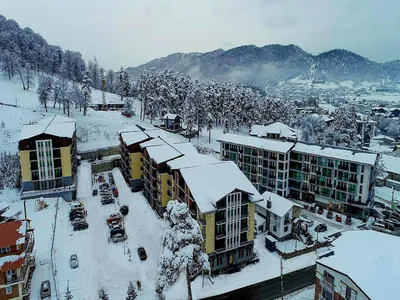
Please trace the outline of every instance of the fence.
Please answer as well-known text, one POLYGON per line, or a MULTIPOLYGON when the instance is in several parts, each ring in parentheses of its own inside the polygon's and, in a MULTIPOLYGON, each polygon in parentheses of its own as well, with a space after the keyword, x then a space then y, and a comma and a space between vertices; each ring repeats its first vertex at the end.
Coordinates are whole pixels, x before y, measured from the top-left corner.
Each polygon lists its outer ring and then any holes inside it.
POLYGON ((56 277, 57 271, 55 267, 54 260, 54 245, 56 226, 57 222, 57 218, 59 206, 59 196, 56 201, 56 209, 54 222, 52 238, 51 251, 51 257, 50 257, 54 283, 56 295, 57 300, 60 300, 58 291, 56 277))

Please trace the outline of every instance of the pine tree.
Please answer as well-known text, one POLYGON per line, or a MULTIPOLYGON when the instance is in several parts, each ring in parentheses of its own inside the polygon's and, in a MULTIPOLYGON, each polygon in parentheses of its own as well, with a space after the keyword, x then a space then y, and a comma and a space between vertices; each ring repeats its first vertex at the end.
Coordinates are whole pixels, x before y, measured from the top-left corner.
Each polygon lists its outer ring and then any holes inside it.
POLYGON ((88 107, 91 103, 91 92, 92 94, 91 85, 92 83, 90 77, 89 71, 86 71, 83 78, 82 87, 82 91, 84 98, 83 108, 84 107, 83 115, 86 116, 88 107))
POLYGON ((340 139, 337 143, 337 146, 354 148, 356 146, 357 138, 357 132, 356 111, 355 106, 351 105, 346 105, 348 106, 343 106, 338 108, 334 111, 333 116, 334 120, 332 124, 332 128, 338 133, 340 134, 340 139))
POLYGON ((29 90, 32 86, 32 89, 35 85, 33 73, 33 69, 32 71, 31 66, 29 63, 26 63, 24 69, 23 67, 23 72, 24 80, 26 84, 26 90, 29 90))
MULTIPOLYGON (((164 290, 175 282, 182 271, 187 270, 187 277, 188 281, 191 276, 194 276, 200 272, 207 274, 210 272, 210 265, 208 259, 208 255, 204 253, 202 249, 203 237, 198 222, 191 217, 187 205, 174 200, 168 202, 164 217, 174 221, 173 227, 165 231, 163 236, 156 283, 156 290, 157 294, 162 295, 164 290)), ((191 297, 190 292, 188 297, 191 297)))
POLYGON ((109 300, 109 297, 104 288, 102 288, 99 290, 98 297, 99 295, 99 299, 104 300, 109 300))
POLYGON ((129 97, 131 89, 131 87, 128 73, 121 67, 118 77, 118 86, 117 91, 119 96, 120 95, 121 96, 121 100, 123 100, 124 97, 129 97))
POLYGON ((113 70, 109 69, 106 74, 105 78, 106 82, 106 90, 111 93, 114 93, 115 91, 115 82, 114 74, 113 70))
POLYGON ((136 291, 135 290, 134 286, 132 282, 130 282, 128 287, 126 300, 132 300, 136 299, 137 295, 136 291))

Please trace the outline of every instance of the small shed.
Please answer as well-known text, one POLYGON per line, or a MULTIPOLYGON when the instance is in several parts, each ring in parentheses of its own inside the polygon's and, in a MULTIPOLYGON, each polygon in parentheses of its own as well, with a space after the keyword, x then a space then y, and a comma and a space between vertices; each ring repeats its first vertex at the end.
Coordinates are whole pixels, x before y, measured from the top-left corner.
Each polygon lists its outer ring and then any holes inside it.
POLYGON ((161 120, 162 120, 162 125, 167 129, 173 130, 177 130, 181 128, 181 118, 179 115, 175 114, 168 113, 164 115, 161 120))
POLYGON ((276 244, 277 240, 272 236, 267 234, 265 234, 265 245, 266 247, 270 252, 274 252, 276 249, 276 244))

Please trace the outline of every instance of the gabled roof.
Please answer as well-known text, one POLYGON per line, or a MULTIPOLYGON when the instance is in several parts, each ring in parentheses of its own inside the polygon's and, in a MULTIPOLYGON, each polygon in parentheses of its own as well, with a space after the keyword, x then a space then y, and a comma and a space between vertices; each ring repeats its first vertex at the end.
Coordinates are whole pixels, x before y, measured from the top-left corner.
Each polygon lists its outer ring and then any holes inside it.
POLYGON ((8 247, 18 245, 24 243, 25 236, 26 230, 26 221, 14 221, 10 222, 7 222, 0 224, 0 248, 8 247))
POLYGON ((147 148, 147 151, 151 159, 152 159, 158 164, 169 161, 176 158, 180 157, 186 154, 189 155, 194 155, 199 153, 197 151, 192 144, 188 142, 180 143, 170 144, 166 143, 163 145, 156 146, 147 148))
POLYGON ((6 201, 2 200, 1 202, 0 200, 0 211, 1 211, 9 207, 9 205, 6 201))
POLYGON ((304 154, 308 154, 326 157, 352 162, 374 166, 377 158, 377 154, 371 152, 356 150, 357 149, 344 148, 327 145, 316 144, 303 142, 297 142, 293 149, 293 151, 299 152, 304 154))
POLYGON ((46 118, 37 122, 33 124, 26 124, 22 127, 19 140, 23 140, 31 138, 37 136, 41 134, 48 134, 54 136, 72 138, 76 129, 76 124, 74 119, 56 115, 57 116, 46 118))
POLYGON ((117 131, 118 135, 119 134, 126 132, 139 132, 143 130, 137 126, 132 124, 133 125, 130 125, 124 128, 117 131))
POLYGON ((269 211, 280 217, 282 217, 287 213, 295 206, 301 208, 302 208, 302 206, 283 197, 273 193, 267 191, 262 194, 262 201, 258 202, 257 205, 261 207, 265 208, 269 211), (271 208, 267 208, 267 201, 270 200, 271 202, 271 208))
POLYGON ((282 137, 289 138, 297 138, 296 130, 280 122, 276 122, 267 126, 259 125, 253 125, 251 129, 250 135, 261 137, 267 137, 268 134, 279 134, 281 138, 282 137))
POLYGON ((357 230, 342 232, 340 237, 333 242, 333 248, 334 254, 328 257, 321 258, 316 262, 339 272, 349 277, 370 299, 377 300, 398 299, 398 283, 400 280, 400 271, 399 273, 400 259, 399 253, 400 245, 400 238, 392 235, 381 233, 371 230, 357 230))
POLYGON ((168 162, 167 163, 167 164, 172 170, 185 168, 199 166, 216 163, 220 162, 220 161, 212 156, 208 155, 201 154, 193 155, 189 154, 172 160, 168 162))
POLYGON ((211 212, 216 210, 216 202, 235 190, 240 190, 251 194, 250 201, 255 202, 261 200, 261 196, 255 188, 237 166, 234 162, 227 161, 208 165, 181 169, 180 171, 191 192, 194 199, 200 211, 203 213, 211 212))
POLYGON ((251 136, 241 135, 226 133, 221 136, 218 140, 220 142, 227 142, 231 143, 265 150, 270 151, 282 153, 287 153, 294 145, 294 143, 270 139, 262 138, 251 136))
POLYGON ((384 154, 383 156, 382 154, 382 159, 384 163, 385 171, 396 174, 400 174, 400 158, 384 154))
POLYGON ((144 132, 142 131, 132 131, 130 132, 121 132, 121 136, 126 145, 131 145, 145 141, 151 138, 144 132))
POLYGON ((165 114, 162 118, 162 120, 166 119, 173 120, 177 117, 179 117, 179 115, 170 113, 165 114))

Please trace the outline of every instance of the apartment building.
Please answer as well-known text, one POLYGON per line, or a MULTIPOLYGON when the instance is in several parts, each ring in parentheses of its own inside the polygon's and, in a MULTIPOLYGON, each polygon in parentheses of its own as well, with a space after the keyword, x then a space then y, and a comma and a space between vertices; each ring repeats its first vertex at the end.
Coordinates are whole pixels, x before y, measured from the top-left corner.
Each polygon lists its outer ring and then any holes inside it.
POLYGON ((377 154, 371 152, 303 142, 294 143, 256 137, 231 134, 225 134, 218 139, 221 144, 221 159, 234 161, 260 192, 269 191, 285 197, 290 194, 292 197, 354 214, 362 214, 373 199, 375 180, 375 168, 377 161, 377 154))
POLYGON ((204 250, 208 254, 212 273, 223 272, 230 268, 244 266, 255 257, 254 249, 254 228, 255 202, 260 201, 261 197, 258 192, 233 162, 220 162, 212 163, 208 162, 204 165, 182 168, 173 172, 173 194, 174 198, 187 204, 191 214, 199 223, 205 240, 204 245, 204 250))
POLYGON ((293 142, 275 140, 250 136, 245 136, 227 133, 222 136, 218 139, 221 148, 220 153, 222 160, 235 162, 245 175, 261 193, 268 191, 275 193, 282 196, 287 196, 289 192, 288 180, 289 174, 289 153, 294 144, 293 142))
POLYGON ((21 169, 22 185, 23 190, 21 196, 22 199, 42 197, 53 197, 60 196, 69 201, 75 199, 76 195, 76 178, 77 162, 76 153, 77 149, 76 142, 76 125, 75 120, 68 118, 56 115, 57 116, 46 118, 36 123, 24 125, 21 131, 18 145, 21 169))
POLYGON ((0 299, 5 300, 11 299, 16 300, 29 299, 31 290, 31 280, 35 266, 35 258, 33 254, 34 238, 33 229, 30 228, 29 221, 13 221, 0 224, 0 299))
POLYGON ((400 249, 400 238, 395 236, 367 230, 368 231, 350 231, 342 232, 340 237, 333 242, 333 247, 331 252, 321 254, 316 264, 316 269, 315 300, 378 300, 399 299, 397 285, 400 279, 400 277, 397 266, 398 260, 398 254, 394 249, 400 249))

